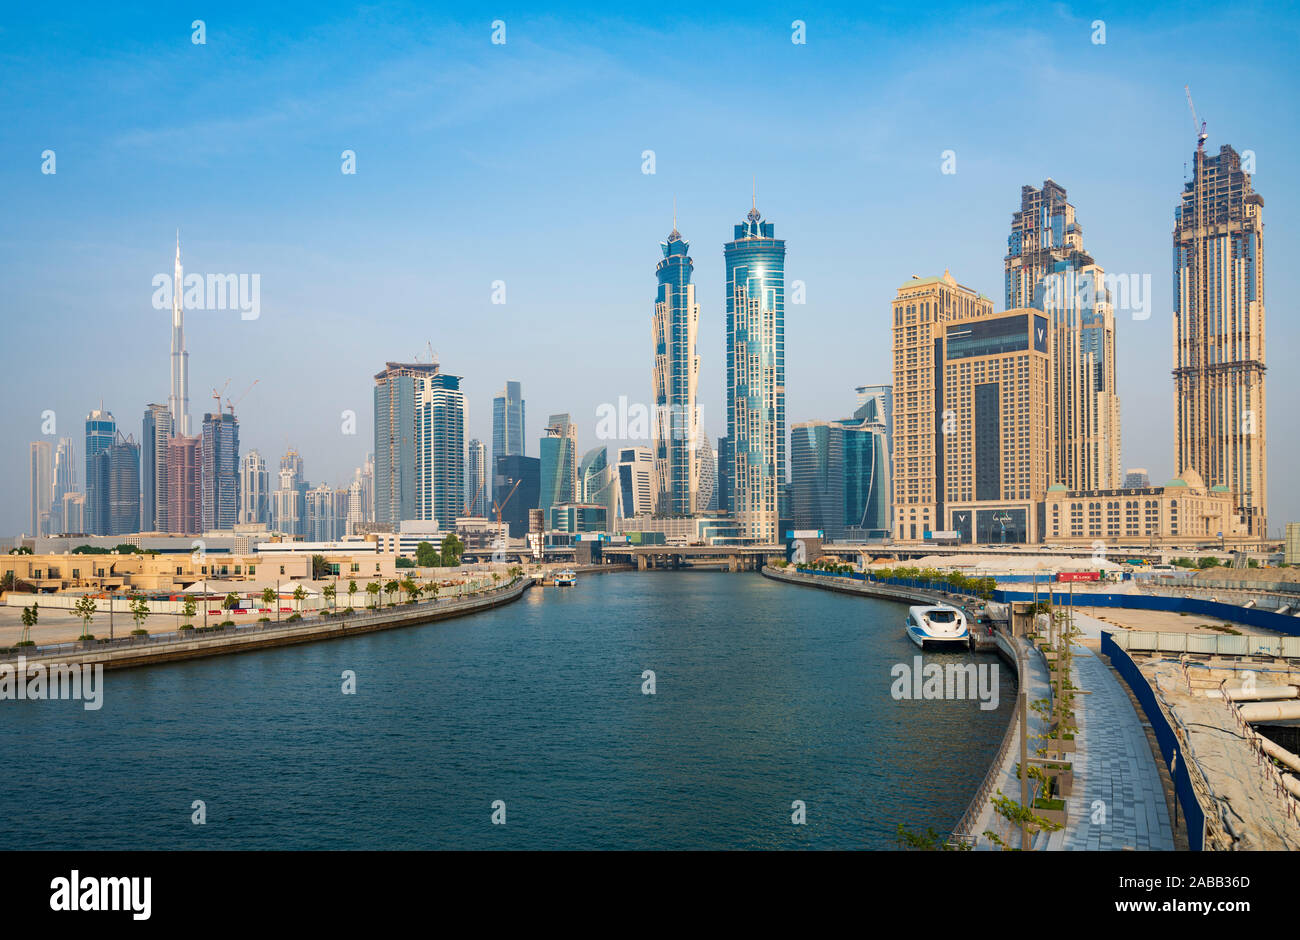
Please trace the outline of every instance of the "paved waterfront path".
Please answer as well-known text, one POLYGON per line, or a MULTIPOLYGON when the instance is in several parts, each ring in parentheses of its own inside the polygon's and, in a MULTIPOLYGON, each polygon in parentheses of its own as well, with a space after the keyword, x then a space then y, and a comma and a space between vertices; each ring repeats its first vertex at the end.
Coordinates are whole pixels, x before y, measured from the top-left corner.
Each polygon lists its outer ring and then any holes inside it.
POLYGON ((1097 652, 1075 644, 1071 677, 1075 687, 1091 693, 1076 696, 1076 751, 1073 758, 1074 788, 1068 800, 1068 821, 1065 829, 1049 834, 1038 834, 1034 848, 1078 850, 1173 850, 1174 844, 1164 791, 1145 731, 1128 695, 1097 652))

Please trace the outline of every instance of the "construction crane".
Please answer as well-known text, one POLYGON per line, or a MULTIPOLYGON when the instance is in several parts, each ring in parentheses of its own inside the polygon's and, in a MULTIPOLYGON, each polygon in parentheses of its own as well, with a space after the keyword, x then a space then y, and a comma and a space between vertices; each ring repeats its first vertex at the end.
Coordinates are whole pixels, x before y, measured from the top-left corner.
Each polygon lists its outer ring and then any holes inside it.
POLYGON ((494 501, 494 508, 498 529, 500 529, 502 518, 502 513, 505 507, 508 503, 522 481, 522 477, 514 484, 504 501, 498 504, 494 501))
POLYGON ((261 380, 254 380, 254 382, 241 394, 234 400, 227 399, 227 408, 230 414, 234 414, 234 408, 256 385, 261 380))
POLYGON ((471 516, 475 515, 470 511, 476 504, 479 494, 484 486, 484 481, 479 481, 474 493, 470 500, 467 504, 463 512, 463 516, 471 516))
POLYGON ((1197 147, 1198 151, 1203 150, 1204 144, 1208 136, 1206 129, 1206 123, 1198 118, 1190 91, 1189 86, 1185 84, 1185 92, 1197 134, 1197 147))
POLYGON ((219 417, 221 413, 221 397, 232 380, 227 378, 227 380, 220 390, 213 388, 211 397, 216 401, 216 406, 214 410, 215 414, 219 417))

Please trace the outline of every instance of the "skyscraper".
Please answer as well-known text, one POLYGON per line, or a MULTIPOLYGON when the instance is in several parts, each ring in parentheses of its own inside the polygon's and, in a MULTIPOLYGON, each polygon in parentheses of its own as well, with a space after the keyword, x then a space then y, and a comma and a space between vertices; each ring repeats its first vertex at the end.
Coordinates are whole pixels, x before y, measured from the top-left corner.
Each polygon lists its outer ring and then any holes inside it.
POLYGON ((548 519, 551 505, 574 502, 577 498, 578 482, 577 429, 568 414, 550 415, 545 433, 540 443, 540 459, 541 487, 538 506, 548 519))
POLYGON ((416 416, 425 385, 423 377, 435 375, 440 371, 437 363, 409 363, 387 362, 384 370, 374 376, 375 447, 374 452, 374 522, 398 532, 402 520, 417 519, 417 491, 416 416))
POLYGON ((487 449, 483 442, 477 439, 472 439, 467 446, 467 491, 469 495, 470 515, 481 517, 486 517, 489 485, 487 462, 487 449))
POLYGON ((191 434, 189 412, 188 381, 188 353, 185 348, 183 301, 183 271, 180 258, 179 235, 177 231, 172 294, 172 323, 170 360, 171 368, 171 382, 168 409, 171 413, 173 433, 184 435, 191 434))
POLYGON ((730 438, 726 436, 719 436, 717 443, 717 453, 714 507, 719 511, 730 515, 732 508, 732 500, 733 496, 730 443, 730 438))
POLYGON ((579 485, 578 502, 599 505, 605 508, 606 526, 612 530, 615 520, 619 517, 620 497, 620 488, 617 474, 614 467, 610 466, 606 447, 600 446, 589 450, 583 457, 579 466, 579 485))
POLYGON ((423 374, 417 381, 416 423, 415 427, 416 519, 437 522, 440 531, 454 531, 456 518, 463 514, 465 506, 465 401, 459 376, 437 372, 423 374))
POLYGON ((795 528, 802 530, 822 529, 829 540, 842 538, 845 500, 844 490, 843 429, 838 424, 822 421, 808 421, 792 426, 790 443, 792 498, 791 517, 795 528))
POLYGON ((244 524, 270 524, 270 479, 268 467, 265 459, 256 448, 246 454, 241 462, 241 483, 239 523, 244 524))
POLYGON ((172 417, 167 405, 160 404, 149 404, 144 414, 141 444, 141 508, 140 531, 168 531, 167 513, 168 489, 166 480, 167 466, 167 445, 172 435, 172 417))
POLYGON ((239 502, 239 442, 238 421, 232 413, 204 414, 202 431, 200 484, 201 520, 203 531, 232 529, 238 520, 239 502))
POLYGON ((500 507, 502 524, 507 524, 510 537, 520 538, 529 532, 529 513, 537 511, 540 488, 540 460, 517 454, 496 459, 494 466, 493 483, 496 505, 493 510, 493 522, 496 515, 496 507, 500 507))
POLYGON ((507 381, 501 394, 493 400, 493 424, 492 457, 494 467, 496 459, 502 456, 525 453, 525 403, 522 397, 521 384, 516 381, 507 381))
POLYGON ((689 245, 677 230, 674 218, 674 226, 666 241, 660 244, 663 257, 656 266, 657 290, 652 323, 654 350, 652 385, 655 405, 653 425, 654 453, 661 490, 657 498, 657 512, 662 515, 690 516, 703 507, 697 506, 699 429, 697 400, 699 363, 697 340, 700 309, 695 300, 695 288, 691 281, 693 263, 689 255, 689 245))
POLYGON ((955 430, 957 415, 945 401, 942 360, 937 353, 945 336, 946 323, 993 314, 993 301, 956 282, 947 270, 942 277, 914 278, 900 287, 893 303, 893 475, 894 537, 902 541, 920 540, 933 530, 946 528, 943 444, 944 429, 955 430))
POLYGON ((1243 169, 1241 156, 1227 144, 1214 157, 1206 156, 1201 139, 1195 154, 1193 179, 1185 184, 1174 223, 1174 306, 1175 470, 1196 469, 1208 487, 1227 485, 1253 536, 1267 536, 1267 502, 1263 198, 1253 191, 1250 173, 1243 169))
POLYGON ((30 503, 30 523, 29 534, 36 536, 50 534, 53 493, 53 462, 51 444, 47 441, 35 441, 30 443, 29 489, 30 503))
POLYGON ((308 541, 321 542, 334 541, 341 533, 340 520, 336 517, 334 492, 333 488, 325 484, 321 484, 308 490, 306 494, 306 522, 304 528, 304 536, 308 541))
POLYGON ((140 467, 140 447, 130 435, 123 437, 119 432, 107 451, 101 453, 99 459, 107 465, 107 476, 109 484, 109 530, 107 534, 120 535, 135 533, 140 530, 141 510, 140 467))
POLYGON ((655 494, 660 490, 655 478, 655 467, 651 449, 646 447, 626 447, 620 449, 617 469, 619 481, 622 517, 647 516, 653 514, 655 494))
POLYGON ((272 496, 272 523, 275 530, 285 535, 293 537, 307 537, 306 490, 302 457, 291 447, 280 459, 277 477, 277 486, 272 496))
POLYGON ((1103 270, 1083 248, 1083 232, 1063 187, 1048 178, 1041 188, 1022 186, 1020 210, 1014 213, 1004 264, 1007 309, 1033 307, 1046 312, 1053 335, 1052 396, 1054 411, 1051 476, 1069 491, 1113 489, 1121 484, 1120 407, 1116 384, 1114 313, 1103 270))
POLYGON ((169 440, 167 448, 167 515, 168 531, 175 534, 196 535, 202 531, 202 521, 200 488, 202 471, 201 438, 197 435, 186 436, 176 435, 169 440))
POLYGON ((728 442, 731 461, 732 511, 743 539, 767 543, 776 542, 786 471, 786 438, 784 348, 784 241, 775 238, 773 224, 764 221, 755 203, 743 222, 734 227, 734 240, 725 244, 728 442))
POLYGON ((60 438, 55 454, 53 469, 53 486, 51 534, 62 534, 82 531, 83 522, 79 521, 77 529, 68 528, 68 520, 64 512, 64 496, 78 492, 75 468, 75 450, 73 438, 60 438))
POLYGON ((98 409, 88 415, 85 424, 85 477, 86 481, 84 519, 87 534, 107 535, 110 526, 108 464, 99 460, 100 455, 108 450, 116 437, 117 429, 112 413, 98 409))

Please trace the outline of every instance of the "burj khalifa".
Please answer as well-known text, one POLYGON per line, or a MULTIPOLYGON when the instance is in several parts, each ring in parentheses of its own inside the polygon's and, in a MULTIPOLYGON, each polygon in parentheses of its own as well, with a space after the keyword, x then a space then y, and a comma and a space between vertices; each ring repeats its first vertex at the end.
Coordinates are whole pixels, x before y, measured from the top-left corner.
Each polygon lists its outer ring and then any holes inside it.
POLYGON ((183 291, 183 277, 179 246, 179 233, 177 232, 176 252, 174 269, 173 288, 171 351, 170 357, 171 379, 168 407, 172 418, 173 435, 191 436, 188 388, 188 354, 185 349, 184 332, 184 319, 182 299, 183 291))

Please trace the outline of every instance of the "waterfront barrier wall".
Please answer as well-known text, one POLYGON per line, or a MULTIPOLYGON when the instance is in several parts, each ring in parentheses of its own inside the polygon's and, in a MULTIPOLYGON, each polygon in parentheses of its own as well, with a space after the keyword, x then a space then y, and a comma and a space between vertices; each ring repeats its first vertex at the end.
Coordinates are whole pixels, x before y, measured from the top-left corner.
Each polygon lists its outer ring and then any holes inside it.
POLYGON ((1103 631, 1101 649, 1132 691, 1155 734, 1162 758, 1174 782, 1176 798, 1184 816, 1190 848, 1195 851, 1203 851, 1205 842, 1205 815, 1193 788, 1189 767, 1177 735, 1156 698, 1153 689, 1136 664, 1111 633, 1103 631))
POLYGON ((78 641, 40 646, 0 649, 0 663, 14 662, 21 656, 29 666, 52 663, 92 665, 101 663, 105 669, 123 668, 311 642, 428 623, 485 610, 517 600, 535 582, 529 577, 521 577, 513 582, 472 596, 431 600, 346 616, 237 625, 145 636, 126 636, 113 640, 78 641))
MULTIPOLYGON (((1300 618, 1269 611, 1195 598, 1108 592, 1075 593, 1073 601, 1075 607, 1111 607, 1125 609, 1165 611, 1231 621, 1294 636, 1300 636, 1300 618)), ((1034 601, 1036 596, 1031 592, 1016 592, 997 590, 993 592, 994 600, 1003 603, 1014 601, 1034 601)), ((1056 590, 1050 594, 1053 605, 1069 606, 1072 600, 1069 593, 1056 590)), ((1048 592, 1040 591, 1036 598, 1041 602, 1048 601, 1048 592)))

